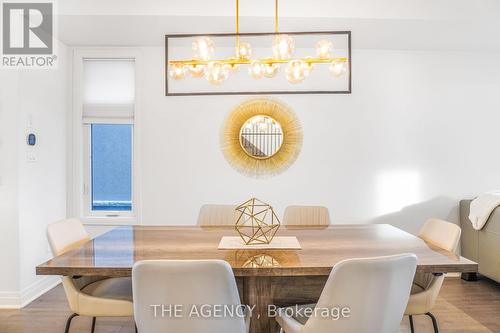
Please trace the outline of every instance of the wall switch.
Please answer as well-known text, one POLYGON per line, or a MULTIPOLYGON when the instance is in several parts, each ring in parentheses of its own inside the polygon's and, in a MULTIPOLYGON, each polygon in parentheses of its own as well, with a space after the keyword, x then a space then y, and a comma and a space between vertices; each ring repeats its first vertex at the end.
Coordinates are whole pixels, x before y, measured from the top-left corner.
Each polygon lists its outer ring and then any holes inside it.
POLYGON ((36 157, 34 153, 27 153, 27 162, 36 162, 36 157))

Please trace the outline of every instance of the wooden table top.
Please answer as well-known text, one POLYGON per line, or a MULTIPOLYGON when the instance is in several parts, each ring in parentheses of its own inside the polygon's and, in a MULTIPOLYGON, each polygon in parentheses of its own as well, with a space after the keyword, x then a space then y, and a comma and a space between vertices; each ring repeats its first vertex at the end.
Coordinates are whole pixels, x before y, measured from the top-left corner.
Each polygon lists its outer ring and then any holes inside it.
POLYGON ((476 263, 426 243, 417 237, 390 225, 382 224, 375 225, 365 224, 361 225, 334 225, 327 227, 281 227, 276 235, 283 236, 297 236, 303 250, 218 250, 218 245, 222 236, 236 236, 235 228, 227 227, 185 227, 151 226, 118 227, 88 242, 80 248, 56 257, 36 267, 37 275, 97 275, 114 277, 131 275, 132 266, 137 261, 151 259, 222 259, 230 263, 236 276, 287 276, 328 275, 335 264, 343 259, 369 257, 406 253, 415 253, 418 258, 417 271, 438 273, 455 272, 477 272, 478 268, 476 263))

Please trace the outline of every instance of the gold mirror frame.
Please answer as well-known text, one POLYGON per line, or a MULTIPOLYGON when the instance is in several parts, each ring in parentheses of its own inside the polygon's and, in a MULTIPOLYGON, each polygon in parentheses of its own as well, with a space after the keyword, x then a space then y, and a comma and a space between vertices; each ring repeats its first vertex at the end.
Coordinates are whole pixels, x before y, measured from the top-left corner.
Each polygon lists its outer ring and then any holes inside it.
POLYGON ((227 161, 240 173, 257 178, 260 177, 276 175, 287 169, 297 158, 301 150, 303 137, 301 124, 292 109, 284 104, 273 99, 263 98, 265 99, 252 99, 242 103, 235 108, 228 116, 223 126, 221 133, 221 149, 227 161), (242 127, 249 119, 259 115, 268 116, 280 124, 283 134, 282 144, 279 150, 273 155, 265 159, 252 157, 242 147, 240 143, 240 132, 242 127))

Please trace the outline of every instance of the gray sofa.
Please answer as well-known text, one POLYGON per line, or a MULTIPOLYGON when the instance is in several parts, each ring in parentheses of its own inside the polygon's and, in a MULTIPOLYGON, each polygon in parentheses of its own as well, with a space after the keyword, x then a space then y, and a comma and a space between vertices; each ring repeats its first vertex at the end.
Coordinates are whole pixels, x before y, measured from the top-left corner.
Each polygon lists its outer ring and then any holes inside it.
MULTIPOLYGON (((471 200, 462 200, 460 203, 460 221, 462 230, 461 243, 461 255, 469 259, 475 261, 479 264, 479 273, 500 283, 500 207, 496 208, 490 216, 485 226, 479 231, 474 229, 468 217, 469 213, 471 200)), ((474 279, 474 275, 466 274, 462 277, 467 280, 474 279)))

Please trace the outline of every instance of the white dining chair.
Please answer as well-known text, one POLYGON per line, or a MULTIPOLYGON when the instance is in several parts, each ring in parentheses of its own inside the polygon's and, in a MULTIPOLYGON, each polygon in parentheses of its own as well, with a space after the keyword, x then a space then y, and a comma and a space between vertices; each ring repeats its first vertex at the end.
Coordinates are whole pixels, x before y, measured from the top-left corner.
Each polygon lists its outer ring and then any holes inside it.
POLYGON ((139 333, 187 332, 192 333, 243 333, 249 331, 250 313, 245 305, 241 305, 235 278, 231 267, 227 262, 219 260, 148 260, 138 262, 133 266, 132 275, 135 317, 139 333), (213 315, 206 317, 199 315, 203 310, 206 314, 216 311, 218 306, 222 306, 228 310, 223 316, 213 315), (204 311, 200 306, 209 306, 204 311))
MULTIPOLYGON (((413 320, 413 315, 426 315, 431 318, 435 333, 439 333, 439 328, 436 317, 430 312, 435 305, 438 296, 444 280, 444 274, 418 273, 415 276, 409 301, 405 313, 409 317, 411 333, 415 331, 413 320)), ((456 252, 460 239, 461 229, 458 225, 442 220, 433 218, 428 220, 421 229, 418 236, 425 241, 430 244, 445 250, 452 252, 456 252)))
POLYGON ((283 225, 298 226, 328 226, 330 223, 330 218, 328 208, 321 206, 289 206, 286 207, 283 219, 283 225))
POLYGON ((198 225, 203 226, 234 226, 236 222, 236 214, 235 210, 237 206, 235 205, 224 205, 206 204, 201 207, 198 218, 198 225))
MULTIPOLYGON (((83 276, 79 277, 63 276, 62 281, 63 286, 70 308, 73 313, 67 320, 65 329, 65 333, 69 332, 72 320, 77 316, 87 316, 92 318, 92 323, 91 332, 94 332, 97 317, 133 317, 132 289, 130 278, 111 278, 83 276)), ((49 242, 53 255, 57 256, 80 247, 90 240, 90 238, 79 220, 74 218, 64 220, 50 224, 47 229, 47 234, 49 242)))
POLYGON ((410 293, 411 285, 416 269, 417 257, 413 254, 403 254, 390 256, 355 259, 347 259, 336 264, 333 268, 317 303, 279 309, 276 319, 282 330, 287 333, 352 333, 394 333, 398 331, 410 293), (313 314, 308 317, 303 315, 307 309, 313 314), (336 316, 341 311, 345 312, 345 316, 336 316))

